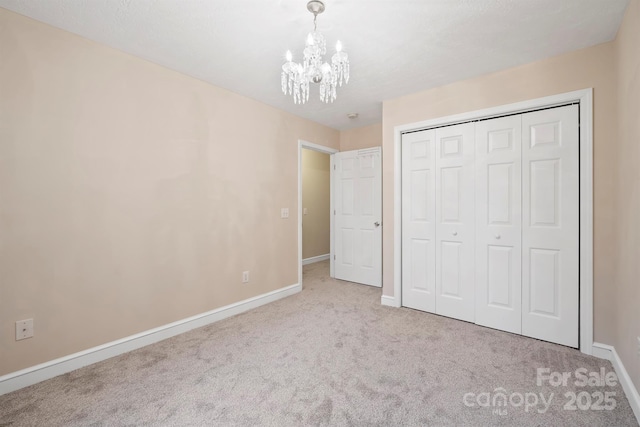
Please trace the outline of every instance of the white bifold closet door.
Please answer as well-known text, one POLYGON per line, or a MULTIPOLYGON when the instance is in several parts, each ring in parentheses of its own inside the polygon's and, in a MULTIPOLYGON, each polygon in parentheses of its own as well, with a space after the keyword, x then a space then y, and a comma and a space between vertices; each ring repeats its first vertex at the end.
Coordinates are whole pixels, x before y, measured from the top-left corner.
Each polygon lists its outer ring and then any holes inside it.
POLYGON ((522 114, 523 139, 522 144, 522 173, 524 195, 523 199, 522 234, 522 297, 523 301, 522 334, 528 336, 578 348, 579 308, 579 131, 578 125, 579 109, 577 105, 522 114))
POLYGON ((521 141, 522 115, 517 115, 478 122, 476 126, 476 241, 476 323, 482 325, 518 334, 522 333, 521 322, 522 289, 521 272, 521 201, 522 197, 521 174, 521 141))
POLYGON ((435 139, 436 143, 436 288, 436 313, 470 322, 474 322, 475 269, 474 264, 475 241, 474 176, 475 149, 474 137, 474 123, 460 124, 436 129, 435 139))
POLYGON ((475 277, 474 266, 474 127, 472 123, 406 134, 402 140, 402 198, 403 202, 402 255, 403 292, 402 301, 404 306, 473 322, 475 277))
POLYGON ((435 130, 427 130, 403 135, 402 140, 402 253, 402 284, 403 288, 402 301, 404 306, 428 312, 435 313, 435 227, 435 197, 436 192, 435 167, 435 130))
POLYGON ((402 305, 573 347, 579 346, 579 148, 578 105, 573 105, 406 134, 402 138, 402 305))
POLYGON ((477 159, 476 176, 476 225, 477 235, 476 252, 477 268, 476 323, 482 325, 574 347, 578 346, 579 235, 578 128, 578 106, 574 105, 478 122, 476 126, 477 159))

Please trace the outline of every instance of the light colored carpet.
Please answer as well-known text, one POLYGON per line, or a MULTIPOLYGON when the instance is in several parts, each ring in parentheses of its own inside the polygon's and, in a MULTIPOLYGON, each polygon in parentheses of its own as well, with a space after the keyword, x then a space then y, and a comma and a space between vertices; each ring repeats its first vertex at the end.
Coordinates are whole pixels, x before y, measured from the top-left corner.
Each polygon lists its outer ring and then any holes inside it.
MULTIPOLYGON (((455 425, 580 426, 634 426, 638 424, 620 386, 576 387, 573 376, 566 386, 536 385, 536 368, 549 368, 551 372, 574 372, 578 369, 614 371, 608 362, 581 354, 577 350, 497 331, 459 321, 406 309, 397 309, 380 306, 380 289, 329 279, 327 261, 304 267, 304 289, 302 293, 226 320, 0 397, 0 426, 158 425, 183 426, 214 425, 455 425), (569 393, 616 393, 614 410, 563 409, 569 393), (535 407, 515 406, 525 394, 532 404, 533 394, 554 395, 548 410, 541 414, 542 402, 535 407), (505 406, 478 406, 477 397, 484 404, 500 386, 513 401, 505 406)), ((581 397, 582 408, 586 408, 586 396, 581 397)))

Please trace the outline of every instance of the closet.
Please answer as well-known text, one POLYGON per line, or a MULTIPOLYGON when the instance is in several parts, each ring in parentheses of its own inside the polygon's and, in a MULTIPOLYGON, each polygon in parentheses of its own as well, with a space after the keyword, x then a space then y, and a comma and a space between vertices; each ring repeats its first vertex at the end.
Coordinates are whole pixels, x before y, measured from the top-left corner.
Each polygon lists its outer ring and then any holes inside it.
POLYGON ((579 149, 578 104, 402 134, 402 305, 408 307, 475 323, 489 327, 578 348, 579 234, 579 149))

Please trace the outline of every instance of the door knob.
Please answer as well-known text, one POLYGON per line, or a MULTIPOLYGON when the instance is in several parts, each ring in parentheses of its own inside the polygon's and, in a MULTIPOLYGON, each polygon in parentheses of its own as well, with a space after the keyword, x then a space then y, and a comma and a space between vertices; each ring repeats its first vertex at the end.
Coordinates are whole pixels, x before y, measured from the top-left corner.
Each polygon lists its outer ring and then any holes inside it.
POLYGON ((457 231, 455 231, 451 234, 454 236, 457 236, 458 232, 457 234, 457 231))
POLYGON ((496 239, 500 239, 502 237, 499 235, 500 234, 496 235, 495 236, 496 239))
POLYGON ((376 222, 374 223, 375 227, 379 227, 380 226, 380 222, 376 222))

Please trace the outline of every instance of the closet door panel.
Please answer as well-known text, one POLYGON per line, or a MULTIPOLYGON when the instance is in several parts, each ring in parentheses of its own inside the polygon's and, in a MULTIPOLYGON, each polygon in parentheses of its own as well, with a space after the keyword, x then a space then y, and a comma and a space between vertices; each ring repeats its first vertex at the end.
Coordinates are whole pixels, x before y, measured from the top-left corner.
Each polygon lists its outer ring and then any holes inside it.
POLYGON ((476 323, 481 325, 514 333, 521 333, 521 156, 521 115, 483 121, 476 123, 476 267, 476 323))
POLYGON ((436 251, 435 255, 436 267, 436 313, 470 322, 474 321, 475 270, 474 265, 474 159, 475 155, 474 134, 474 123, 458 125, 435 129, 436 202, 436 251))
POLYGON ((579 271, 579 148, 578 105, 563 107, 523 114, 523 187, 524 191, 523 206, 523 301, 522 334, 528 336, 573 347, 578 347, 579 271))
POLYGON ((407 307, 435 313, 435 261, 436 257, 435 242, 435 130, 428 130, 402 135, 402 280, 402 305, 407 307))

